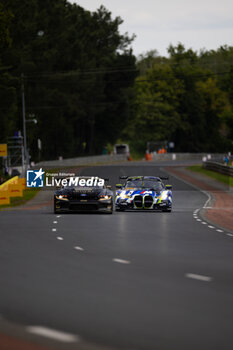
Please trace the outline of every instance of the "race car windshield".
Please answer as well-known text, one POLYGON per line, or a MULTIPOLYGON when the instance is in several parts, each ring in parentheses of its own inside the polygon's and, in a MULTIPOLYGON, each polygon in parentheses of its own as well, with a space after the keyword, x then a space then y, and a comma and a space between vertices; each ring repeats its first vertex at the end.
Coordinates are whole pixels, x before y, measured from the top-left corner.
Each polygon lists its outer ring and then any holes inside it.
POLYGON ((129 188, 127 187, 132 188, 142 188, 143 186, 143 181, 141 180, 130 180, 126 182, 126 187, 129 188))
POLYGON ((158 181, 148 180, 144 180, 143 183, 143 188, 152 189, 156 191, 161 191, 163 189, 163 185, 162 183, 158 181))
POLYGON ((161 191, 163 188, 163 184, 161 182, 152 180, 147 180, 143 179, 145 180, 131 180, 127 181, 126 186, 128 188, 141 188, 152 189, 156 191, 161 191))

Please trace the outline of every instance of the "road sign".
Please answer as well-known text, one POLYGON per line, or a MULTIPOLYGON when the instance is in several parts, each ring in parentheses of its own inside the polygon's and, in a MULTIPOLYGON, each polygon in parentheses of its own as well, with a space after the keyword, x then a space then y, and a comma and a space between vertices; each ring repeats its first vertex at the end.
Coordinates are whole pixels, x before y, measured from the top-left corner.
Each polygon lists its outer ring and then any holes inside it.
POLYGON ((0 144, 0 157, 6 157, 7 155, 7 144, 0 144))

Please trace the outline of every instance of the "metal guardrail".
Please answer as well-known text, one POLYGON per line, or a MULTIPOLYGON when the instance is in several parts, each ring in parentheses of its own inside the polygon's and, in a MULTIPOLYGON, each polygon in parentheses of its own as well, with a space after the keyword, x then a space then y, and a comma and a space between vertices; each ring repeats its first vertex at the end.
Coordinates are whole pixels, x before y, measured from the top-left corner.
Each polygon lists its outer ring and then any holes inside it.
POLYGON ((117 154, 119 155, 100 155, 84 157, 73 158, 56 160, 48 161, 43 161, 35 164, 35 167, 56 167, 77 166, 93 164, 100 163, 106 163, 106 164, 119 161, 125 161, 127 160, 127 156, 122 154, 117 154))
POLYGON ((153 153, 152 156, 152 161, 164 161, 189 160, 198 160, 202 161, 203 157, 205 157, 208 159, 222 159, 224 155, 225 154, 208 153, 210 154, 204 153, 169 153, 161 154, 153 153))
POLYGON ((233 177, 233 166, 228 166, 218 162, 210 161, 205 161, 207 162, 203 162, 203 168, 210 170, 216 171, 216 172, 233 177))
MULTIPOLYGON (((127 161, 127 155, 121 154, 114 154, 112 155, 100 155, 83 157, 64 159, 59 160, 43 161, 35 164, 34 168, 43 167, 57 167, 76 166, 89 165, 99 163, 104 163, 108 164, 120 161, 127 161)), ((217 160, 223 159, 224 154, 218 154, 196 153, 177 153, 155 154, 153 152, 151 161, 172 161, 193 160, 197 160, 202 162, 204 156, 208 159, 213 159, 217 160)))

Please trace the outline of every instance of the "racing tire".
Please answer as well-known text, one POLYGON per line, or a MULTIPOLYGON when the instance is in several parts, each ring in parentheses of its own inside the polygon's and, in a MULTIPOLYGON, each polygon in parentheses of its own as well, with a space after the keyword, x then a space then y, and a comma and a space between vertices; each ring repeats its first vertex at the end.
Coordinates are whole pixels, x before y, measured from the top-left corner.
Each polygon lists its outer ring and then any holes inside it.
POLYGON ((124 212, 125 210, 126 209, 116 208, 116 211, 119 212, 124 212))
POLYGON ((113 204, 112 202, 111 209, 108 213, 107 211, 108 214, 113 214, 113 204))
POLYGON ((107 212, 107 214, 113 214, 113 208, 111 208, 111 211, 107 212))

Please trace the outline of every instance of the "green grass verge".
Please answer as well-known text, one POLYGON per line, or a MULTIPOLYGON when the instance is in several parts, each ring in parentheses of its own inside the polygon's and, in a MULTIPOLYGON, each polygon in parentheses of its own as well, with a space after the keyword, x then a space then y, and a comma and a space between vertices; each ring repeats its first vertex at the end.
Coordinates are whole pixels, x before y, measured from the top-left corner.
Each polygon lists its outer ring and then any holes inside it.
POLYGON ((10 200, 10 204, 2 205, 0 205, 0 209, 5 208, 18 206, 24 204, 28 201, 35 197, 35 195, 41 190, 38 188, 28 188, 23 191, 23 196, 21 197, 11 197, 10 200))
POLYGON ((233 187, 233 177, 228 176, 223 174, 218 173, 214 171, 205 169, 200 165, 195 165, 187 167, 187 169, 192 171, 197 172, 203 175, 207 176, 225 184, 229 185, 229 186, 233 187))

